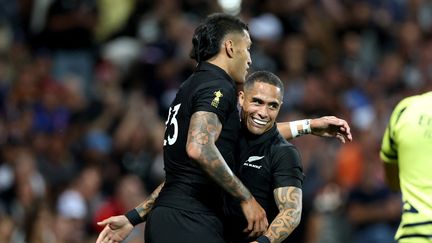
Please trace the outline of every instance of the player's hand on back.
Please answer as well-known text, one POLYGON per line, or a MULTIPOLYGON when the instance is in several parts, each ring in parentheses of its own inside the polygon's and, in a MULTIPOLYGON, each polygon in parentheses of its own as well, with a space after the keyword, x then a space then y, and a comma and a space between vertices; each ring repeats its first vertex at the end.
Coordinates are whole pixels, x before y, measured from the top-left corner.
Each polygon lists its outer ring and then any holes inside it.
POLYGON ((242 210, 245 216, 248 223, 248 225, 244 232, 249 232, 249 237, 256 237, 261 235, 265 233, 267 229, 269 224, 268 223, 265 211, 253 197, 249 199, 245 200, 240 203, 242 210))

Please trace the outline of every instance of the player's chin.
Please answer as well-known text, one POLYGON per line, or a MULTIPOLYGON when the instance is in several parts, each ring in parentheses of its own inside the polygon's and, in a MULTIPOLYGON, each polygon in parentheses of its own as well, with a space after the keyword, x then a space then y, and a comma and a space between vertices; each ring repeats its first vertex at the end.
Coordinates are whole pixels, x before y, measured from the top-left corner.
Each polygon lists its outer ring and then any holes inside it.
POLYGON ((250 133, 251 133, 255 135, 260 135, 264 133, 265 129, 261 127, 258 127, 254 125, 249 125, 248 129, 250 133))
POLYGON ((247 74, 246 72, 241 78, 241 82, 242 84, 246 82, 247 74))
POLYGON ((239 72, 239 75, 234 77, 233 78, 234 81, 236 85, 240 85, 241 83, 241 85, 245 83, 246 77, 245 75, 242 76, 239 72))

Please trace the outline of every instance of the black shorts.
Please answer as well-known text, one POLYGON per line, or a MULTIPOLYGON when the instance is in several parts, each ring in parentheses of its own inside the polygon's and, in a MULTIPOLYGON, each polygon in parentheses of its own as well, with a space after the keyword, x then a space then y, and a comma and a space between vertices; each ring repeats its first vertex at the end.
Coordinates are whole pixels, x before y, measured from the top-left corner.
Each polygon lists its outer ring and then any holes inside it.
POLYGON ((223 232, 223 225, 221 221, 217 216, 213 215, 198 213, 167 207, 158 206, 151 210, 151 211, 146 222, 145 235, 145 243, 172 243, 174 242, 179 243, 224 243, 223 232))

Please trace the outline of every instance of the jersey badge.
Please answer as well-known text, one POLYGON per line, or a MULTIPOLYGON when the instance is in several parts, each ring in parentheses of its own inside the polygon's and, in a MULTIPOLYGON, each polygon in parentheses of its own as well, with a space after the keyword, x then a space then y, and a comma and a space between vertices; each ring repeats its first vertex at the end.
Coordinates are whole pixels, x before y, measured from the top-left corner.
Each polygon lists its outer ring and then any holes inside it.
POLYGON ((217 91, 215 91, 214 94, 215 96, 211 103, 212 106, 216 108, 218 107, 220 100, 221 97, 223 97, 223 95, 221 91, 219 90, 217 91))
POLYGON ((246 166, 251 167, 257 169, 261 169, 262 165, 257 165, 252 163, 252 162, 260 160, 265 157, 263 156, 251 156, 246 160, 248 161, 244 162, 243 166, 246 166))
POLYGON ((263 156, 250 156, 246 162, 253 162, 261 159, 265 157, 263 156))

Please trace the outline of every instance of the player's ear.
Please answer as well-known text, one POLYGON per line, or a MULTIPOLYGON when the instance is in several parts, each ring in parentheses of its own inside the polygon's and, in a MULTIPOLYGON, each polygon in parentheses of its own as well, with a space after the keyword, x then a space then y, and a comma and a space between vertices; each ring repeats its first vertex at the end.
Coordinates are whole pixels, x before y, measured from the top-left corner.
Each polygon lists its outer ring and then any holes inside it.
POLYGON ((226 53, 228 57, 232 58, 234 55, 234 44, 232 39, 226 39, 224 42, 223 48, 224 48, 226 53))
POLYGON ((245 97, 244 96, 244 91, 239 91, 238 94, 238 98, 239 104, 242 108, 243 106, 245 97))

